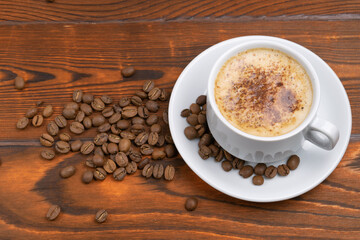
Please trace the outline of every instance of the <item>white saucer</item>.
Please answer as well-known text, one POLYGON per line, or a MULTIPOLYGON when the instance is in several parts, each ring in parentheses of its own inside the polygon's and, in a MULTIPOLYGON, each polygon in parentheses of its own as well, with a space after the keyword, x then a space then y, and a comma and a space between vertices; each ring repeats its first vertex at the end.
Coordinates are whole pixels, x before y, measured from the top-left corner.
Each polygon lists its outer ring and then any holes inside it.
MULTIPOLYGON (((178 150, 182 157, 188 165, 197 175, 214 188, 226 194, 239 199, 256 202, 271 202, 289 199, 300 195, 314 188, 329 176, 343 157, 349 142, 351 131, 352 122, 350 104, 344 88, 339 79, 330 67, 319 57, 309 50, 295 43, 282 39, 263 36, 247 36, 232 39, 219 43, 209 48, 192 60, 179 77, 173 89, 169 105, 169 123, 172 136, 178 150), (223 171, 220 164, 212 158, 203 161, 198 154, 197 140, 189 141, 184 135, 184 128, 188 125, 185 119, 180 116, 180 112, 194 102, 198 96, 206 92, 208 77, 211 69, 217 58, 227 50, 242 42, 271 38, 297 50, 305 56, 313 65, 320 79, 321 91, 321 98, 318 115, 322 118, 330 121, 339 128, 340 138, 335 148, 331 151, 323 150, 306 141, 302 150, 297 153, 301 159, 300 166, 285 177, 276 176, 272 179, 265 179, 264 185, 258 186, 252 185, 251 178, 243 179, 238 173, 238 169, 227 172, 223 171)), ((284 162, 276 162, 275 167, 284 162)))

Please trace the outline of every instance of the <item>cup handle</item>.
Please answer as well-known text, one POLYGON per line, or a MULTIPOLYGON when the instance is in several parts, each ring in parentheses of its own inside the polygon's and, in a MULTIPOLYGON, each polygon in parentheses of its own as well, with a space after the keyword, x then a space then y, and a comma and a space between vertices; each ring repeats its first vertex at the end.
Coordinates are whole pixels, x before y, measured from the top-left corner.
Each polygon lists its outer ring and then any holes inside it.
POLYGON ((316 145, 321 148, 325 149, 326 150, 330 150, 334 148, 337 143, 339 139, 339 131, 337 127, 333 124, 332 123, 317 117, 312 121, 312 122, 307 129, 305 133, 305 139, 316 145))

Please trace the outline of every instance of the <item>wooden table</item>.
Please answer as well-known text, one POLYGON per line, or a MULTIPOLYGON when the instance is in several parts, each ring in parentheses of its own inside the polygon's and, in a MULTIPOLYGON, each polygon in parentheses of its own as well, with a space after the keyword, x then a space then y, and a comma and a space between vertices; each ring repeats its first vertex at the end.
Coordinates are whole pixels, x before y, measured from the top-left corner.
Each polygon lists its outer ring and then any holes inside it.
MULTIPOLYGON (((272 238, 277 239, 297 238, 302 239, 360 239, 360 22, 360 2, 355 0, 331 1, 322 0, 284 1, 209 1, 165 1, 75 0, 71 1, 57 0, 50 4, 44 0, 0 0, 0 156, 2 163, 0 170, 0 239, 89 239, 102 238, 131 239, 233 239, 237 238, 256 239, 272 238), (232 198, 213 189, 194 174, 180 158, 172 160, 177 169, 176 180, 169 182, 152 179, 147 181, 138 174, 118 183, 108 177, 104 182, 94 182, 89 185, 82 184, 80 180, 84 158, 79 154, 70 154, 58 157, 52 161, 41 160, 38 154, 42 148, 37 138, 46 128, 37 129, 30 127, 23 131, 16 130, 15 123, 38 99, 55 106, 55 114, 59 113, 63 104, 70 101, 72 91, 76 88, 99 95, 105 92, 117 99, 140 88, 145 80, 152 79, 157 85, 170 91, 182 70, 194 57, 210 46, 224 40, 235 37, 255 34, 277 36, 299 43, 317 54, 328 63, 337 74, 345 87, 350 99, 353 117, 353 126, 350 144, 345 155, 336 170, 319 186, 307 193, 290 200, 264 204, 248 202, 232 198), (62 205, 63 212, 55 222, 48 222, 44 216, 51 203, 62 205), (60 168, 69 164, 75 164, 79 170, 72 178, 64 180, 59 178, 58 172, 60 168), (199 208, 193 212, 184 211, 184 200, 190 196, 196 196, 199 200, 199 208), (110 214, 107 222, 101 225, 94 222, 94 214, 100 208, 106 208, 110 214), (134 65, 138 71, 133 78, 123 79, 119 70, 126 65, 134 65), (23 91, 14 90, 13 79, 18 75, 27 79, 26 87, 23 91)), ((91 138, 96 133, 92 130, 84 134, 82 138, 91 138)))

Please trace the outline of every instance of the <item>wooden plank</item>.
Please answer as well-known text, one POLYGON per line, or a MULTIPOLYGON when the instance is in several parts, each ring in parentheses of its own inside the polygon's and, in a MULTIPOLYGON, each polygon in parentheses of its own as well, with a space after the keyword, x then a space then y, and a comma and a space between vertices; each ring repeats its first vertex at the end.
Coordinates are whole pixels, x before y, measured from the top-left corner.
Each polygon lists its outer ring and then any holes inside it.
POLYGON ((187 20, 232 19, 247 16, 241 19, 257 18, 262 19, 266 16, 271 18, 288 20, 295 19, 307 19, 311 18, 327 20, 344 18, 345 19, 355 17, 359 18, 360 10, 360 2, 355 0, 334 1, 322 0, 314 0, 292 1, 282 0, 270 1, 262 0, 240 1, 227 0, 223 1, 202 0, 180 1, 169 1, 159 0, 153 1, 135 0, 131 1, 117 0, 105 0, 101 1, 83 0, 65 1, 67 0, 57 0, 53 3, 49 3, 44 0, 30 0, 26 1, 18 0, 2 0, 0 3, 0 21, 42 22, 57 21, 111 21, 115 20, 126 21, 137 21, 141 20, 162 21, 187 20))

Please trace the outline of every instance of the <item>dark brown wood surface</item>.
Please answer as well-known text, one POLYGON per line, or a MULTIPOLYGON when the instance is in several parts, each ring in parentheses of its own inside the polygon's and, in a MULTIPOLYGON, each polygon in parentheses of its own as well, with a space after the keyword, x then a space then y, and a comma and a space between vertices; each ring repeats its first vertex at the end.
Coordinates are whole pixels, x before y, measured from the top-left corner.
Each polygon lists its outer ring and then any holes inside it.
MULTIPOLYGON (((0 167, 0 239, 93 239, 103 237, 121 239, 135 238, 140 239, 287 239, 291 238, 308 239, 360 239, 360 2, 356 1, 225 1, 108 1, 57 1, 51 4, 44 1, 11 1, 2 0, 0 5, 0 158, 2 163, 0 167), (45 131, 45 126, 38 129, 30 127, 23 131, 16 130, 15 123, 38 99, 55 106, 55 114, 59 113, 64 103, 71 101, 71 93, 76 88, 98 95, 106 92, 115 99, 133 94, 148 79, 154 80, 157 85, 170 91, 182 70, 195 56, 214 44, 230 38, 255 34, 277 36, 299 43, 316 53, 332 67, 342 81, 350 99, 353 117, 352 136, 346 154, 334 172, 321 184, 309 192, 290 200, 274 203, 252 203, 232 198, 215 190, 204 182, 191 171, 180 157, 170 161, 176 166, 176 179, 171 182, 151 179, 147 181, 137 173, 120 183, 108 178, 103 182, 94 182, 89 185, 82 184, 80 180, 84 157, 75 153, 59 156, 53 161, 40 160, 39 153, 42 149, 38 140, 39 135, 45 131), (56 221, 50 223, 44 218, 50 204, 60 204, 64 211, 56 221), (75 164, 78 172, 70 179, 59 179, 58 169, 69 164, 75 164), (106 208, 110 214, 108 221, 101 225, 94 223, 94 214, 100 208, 106 208), (187 212, 184 208, 185 198, 195 195, 199 200, 199 208, 193 212, 187 212), (134 65, 138 72, 132 78, 123 79, 119 71, 124 65, 134 65), (14 89, 13 80, 18 74, 26 79, 26 89, 19 91, 14 89)), ((82 139, 94 137, 95 129, 81 135, 82 139)))

